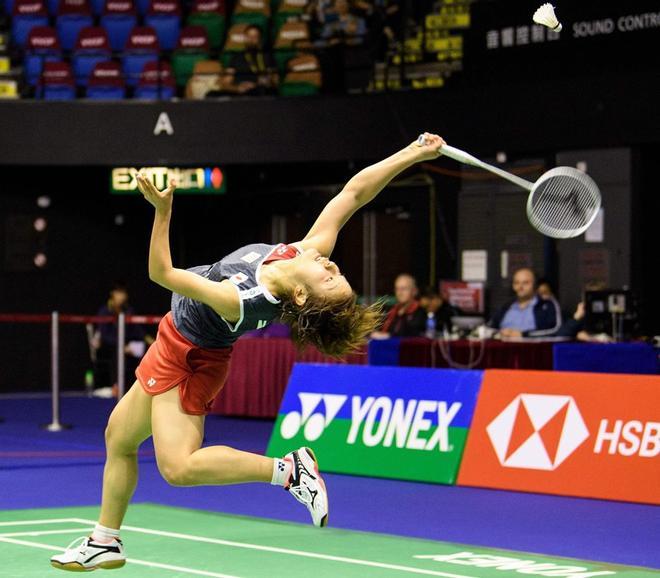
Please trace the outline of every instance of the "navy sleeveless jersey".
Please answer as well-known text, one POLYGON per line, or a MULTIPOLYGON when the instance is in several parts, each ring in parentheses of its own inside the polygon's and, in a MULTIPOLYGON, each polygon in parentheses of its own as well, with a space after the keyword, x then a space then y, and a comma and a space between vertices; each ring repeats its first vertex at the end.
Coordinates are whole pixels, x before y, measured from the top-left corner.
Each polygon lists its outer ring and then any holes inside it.
POLYGON ((228 348, 245 332, 264 327, 279 315, 279 301, 267 289, 259 283, 259 273, 261 266, 266 260, 270 261, 295 257, 300 252, 295 247, 281 243, 280 245, 252 244, 238 249, 212 265, 193 267, 188 270, 216 282, 228 279, 237 287, 240 301, 240 318, 234 325, 224 319, 210 307, 198 301, 173 293, 171 305, 174 325, 181 334, 197 346, 204 348, 228 348))

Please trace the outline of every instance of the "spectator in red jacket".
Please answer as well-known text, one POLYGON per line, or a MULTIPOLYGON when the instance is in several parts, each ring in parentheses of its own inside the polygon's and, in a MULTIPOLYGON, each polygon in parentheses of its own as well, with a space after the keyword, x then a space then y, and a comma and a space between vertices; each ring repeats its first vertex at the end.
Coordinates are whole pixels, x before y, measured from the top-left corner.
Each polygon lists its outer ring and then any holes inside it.
POLYGON ((418 290, 415 278, 408 274, 400 274, 395 281, 394 287, 396 303, 389 312, 380 330, 372 334, 372 338, 407 337, 415 337, 423 335, 426 322, 426 311, 421 307, 418 298, 418 290))

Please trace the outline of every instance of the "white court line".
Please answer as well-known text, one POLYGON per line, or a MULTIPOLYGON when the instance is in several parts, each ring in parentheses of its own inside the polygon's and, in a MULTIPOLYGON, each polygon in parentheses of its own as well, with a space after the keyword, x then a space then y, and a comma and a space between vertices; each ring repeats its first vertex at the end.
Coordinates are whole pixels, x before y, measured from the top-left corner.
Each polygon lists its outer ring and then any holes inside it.
MULTIPOLYGON (((313 558, 356 565, 403 571, 403 572, 448 578, 477 578, 475 577, 398 565, 317 553, 238 542, 164 531, 154 530, 131 526, 122 526, 122 530, 175 538, 199 542, 215 544, 239 548, 264 551, 302 557, 313 558)), ((90 520, 75 518, 76 522, 88 524, 96 522, 90 520)))
MULTIPOLYGON (((199 570, 159 563, 129 558, 126 563, 151 567, 202 576, 207 576, 213 578, 240 578, 238 576, 207 571, 199 570)), ((60 547, 9 538, 0 536, 0 542, 4 542, 12 544, 39 548, 54 551, 62 552, 65 550, 60 547)))
POLYGON ((51 535, 56 534, 79 533, 83 534, 92 532, 94 528, 78 528, 76 529, 66 529, 43 531, 32 531, 5 533, 0 533, 0 537, 11 537, 30 536, 51 535))
MULTIPOLYGON (((79 519, 73 518, 62 518, 60 519, 49 519, 31 520, 27 520, 4 522, 0 522, 0 526, 9 526, 30 525, 47 524, 58 523, 71 522, 80 523, 79 519)), ((86 520, 85 525, 89 524, 90 522, 86 520)))

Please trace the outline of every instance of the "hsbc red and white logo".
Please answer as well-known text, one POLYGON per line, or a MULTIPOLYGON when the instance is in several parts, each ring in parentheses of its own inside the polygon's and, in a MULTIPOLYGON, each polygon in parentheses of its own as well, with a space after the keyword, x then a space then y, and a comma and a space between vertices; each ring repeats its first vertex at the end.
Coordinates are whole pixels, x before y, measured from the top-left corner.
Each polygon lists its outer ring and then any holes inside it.
POLYGON ((486 370, 484 375, 458 478, 458 484, 660 504, 660 407, 659 403, 660 376, 512 370, 486 370))
POLYGON ((487 426, 487 432, 501 465, 508 467, 544 470, 554 470, 578 448, 589 436, 589 432, 573 398, 569 396, 555 395, 520 394, 487 426))

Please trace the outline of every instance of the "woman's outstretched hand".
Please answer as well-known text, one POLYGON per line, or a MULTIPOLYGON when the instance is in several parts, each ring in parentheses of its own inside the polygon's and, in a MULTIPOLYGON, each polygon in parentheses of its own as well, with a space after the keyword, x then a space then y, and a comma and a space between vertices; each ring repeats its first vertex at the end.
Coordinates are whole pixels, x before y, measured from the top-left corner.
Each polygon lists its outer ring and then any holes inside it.
POLYGON ((418 139, 410 146, 416 151, 420 158, 419 161, 432 160, 438 158, 441 154, 441 149, 446 143, 443 138, 436 134, 426 132, 423 133, 424 141, 421 145, 418 139))
POLYGON ((140 191, 148 202, 153 205, 158 212, 167 212, 171 210, 172 204, 173 194, 176 188, 176 184, 174 180, 170 180, 170 185, 165 190, 160 191, 156 188, 151 180, 147 178, 141 173, 137 173, 135 177, 140 191))

